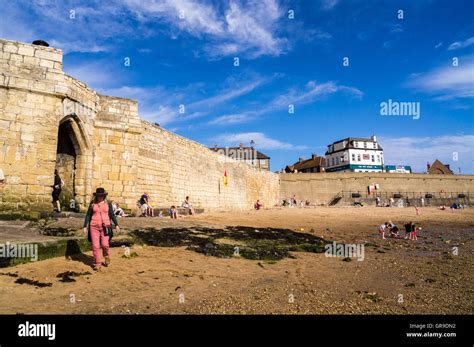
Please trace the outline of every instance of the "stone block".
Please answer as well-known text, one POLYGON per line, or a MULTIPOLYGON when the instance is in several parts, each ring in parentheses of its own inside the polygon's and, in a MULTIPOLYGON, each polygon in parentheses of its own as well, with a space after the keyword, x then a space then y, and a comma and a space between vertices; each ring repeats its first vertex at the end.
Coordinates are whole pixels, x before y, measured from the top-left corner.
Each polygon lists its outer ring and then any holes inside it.
POLYGON ((30 57, 33 57, 34 55, 35 50, 34 47, 22 46, 21 45, 18 49, 18 54, 30 57))
POLYGON ((35 57, 37 57, 43 59, 51 60, 52 61, 61 63, 62 61, 62 55, 61 53, 48 51, 41 49, 37 49, 35 53, 35 57))

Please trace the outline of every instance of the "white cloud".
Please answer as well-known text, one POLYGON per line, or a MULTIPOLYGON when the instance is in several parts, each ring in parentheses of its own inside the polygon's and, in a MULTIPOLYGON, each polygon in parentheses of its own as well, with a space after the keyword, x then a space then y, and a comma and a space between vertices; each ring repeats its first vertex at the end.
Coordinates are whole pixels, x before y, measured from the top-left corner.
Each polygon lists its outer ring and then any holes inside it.
POLYGON ((400 137, 398 138, 379 136, 379 142, 384 149, 385 163, 389 165, 410 165, 414 171, 421 172, 426 171, 426 162, 432 163, 436 158, 446 164, 450 164, 453 171, 457 173, 457 168, 461 167, 462 173, 474 173, 474 156, 473 152, 474 144, 474 135, 444 135, 435 137, 400 137), (455 156, 455 152, 459 161, 454 160, 455 156))
POLYGON ((265 83, 269 82, 271 80, 268 78, 263 78, 259 77, 245 83, 240 82, 236 82, 236 85, 230 87, 225 90, 214 96, 197 101, 190 104, 189 103, 189 107, 196 108, 200 108, 204 107, 208 108, 242 96, 251 92, 265 83))
POLYGON ((151 121, 156 121, 163 125, 188 121, 206 116, 221 104, 231 101, 251 92, 262 85, 274 79, 277 75, 269 77, 252 76, 245 74, 238 78, 233 77, 224 81, 216 93, 203 98, 200 90, 207 88, 204 83, 197 83, 181 88, 175 89, 162 86, 144 87, 131 86, 113 87, 104 86, 102 82, 106 82, 109 78, 113 81, 111 72, 107 73, 104 71, 94 76, 94 71, 98 67, 94 65, 90 66, 85 66, 77 67, 71 71, 84 78, 84 82, 92 81, 94 86, 103 94, 127 98, 134 99, 139 101, 139 112, 142 117, 151 121), (180 104, 184 106, 184 113, 179 113, 180 104))
POLYGON ((251 116, 248 114, 242 113, 244 114, 235 114, 220 116, 210 121, 208 124, 213 125, 228 125, 245 123, 252 120, 251 116))
POLYGON ((455 50, 468 47, 469 46, 473 44, 474 44, 474 37, 470 37, 464 41, 460 41, 454 42, 453 43, 449 45, 448 50, 455 50))
POLYGON ((444 66, 423 74, 413 74, 409 79, 406 85, 411 88, 434 95, 438 101, 462 98, 474 98, 474 60, 472 56, 470 57, 459 57, 459 66, 444 66))
POLYGON ((94 53, 105 52, 111 49, 104 45, 100 45, 94 42, 89 43, 80 41, 68 42, 62 42, 54 39, 48 42, 50 46, 59 48, 66 54, 74 52, 87 53, 94 53))
POLYGON ((361 99, 364 93, 355 87, 340 85, 333 81, 330 81, 320 84, 314 81, 308 81, 304 88, 291 88, 285 94, 278 95, 268 102, 263 104, 256 110, 244 111, 237 114, 226 115, 218 117, 209 122, 208 124, 215 125, 225 125, 250 122, 256 118, 265 114, 276 111, 288 111, 288 106, 291 104, 297 107, 311 103, 335 93, 341 92, 348 95, 352 98, 361 99))
POLYGON ((322 0, 321 3, 321 8, 324 10, 330 10, 332 9, 338 4, 339 0, 322 0))
POLYGON ((271 150, 275 149, 284 150, 301 150, 306 149, 306 146, 299 146, 273 139, 269 137, 263 133, 259 132, 247 132, 245 133, 240 133, 222 134, 217 136, 212 139, 212 142, 216 143, 220 146, 236 146, 242 143, 247 144, 254 140, 255 148, 271 150))
POLYGON ((125 0, 124 4, 133 11, 134 11, 138 18, 144 21, 159 17, 172 23, 181 29, 187 31, 196 36, 202 35, 203 33, 217 35, 224 32, 223 23, 218 18, 218 14, 212 6, 207 4, 194 2, 190 0, 125 0))
POLYGON ((263 55, 280 55, 286 50, 287 40, 276 35, 279 29, 278 22, 283 14, 276 0, 249 0, 245 6, 239 1, 235 0, 229 2, 227 6, 222 4, 223 10, 219 12, 218 8, 206 3, 199 3, 189 0, 126 0, 125 4, 132 10, 136 17, 144 22, 149 22, 158 19, 165 21, 172 26, 197 38, 207 37, 207 42, 204 46, 204 51, 211 56, 221 56, 238 53, 247 55, 251 57, 257 57, 263 55))

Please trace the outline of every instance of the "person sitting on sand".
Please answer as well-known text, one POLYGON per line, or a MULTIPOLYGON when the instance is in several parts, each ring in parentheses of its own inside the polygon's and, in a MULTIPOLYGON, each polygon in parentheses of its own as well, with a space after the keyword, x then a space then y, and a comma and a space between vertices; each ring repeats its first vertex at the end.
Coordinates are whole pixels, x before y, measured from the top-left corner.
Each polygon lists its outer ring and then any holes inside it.
POLYGON ((451 211, 452 210, 458 209, 458 205, 454 202, 453 202, 450 207, 451 211))
POLYGON ((137 205, 139 207, 140 211, 140 216, 145 216, 143 217, 149 216, 153 217, 154 216, 154 212, 152 207, 150 203, 149 202, 149 196, 147 192, 144 192, 144 193, 140 198, 137 205))
POLYGON ((445 205, 441 205, 440 207, 439 205, 439 210, 446 210, 446 206, 445 205))
POLYGON ((262 205, 258 199, 254 205, 254 207, 256 210, 260 210, 263 206, 263 203, 262 205))
POLYGON ((292 195, 294 196, 291 198, 291 205, 293 206, 297 206, 297 202, 296 195, 292 195))
POLYGON ((189 196, 186 196, 185 200, 182 204, 182 207, 188 209, 189 213, 189 214, 194 215, 194 213, 195 213, 193 208, 192 205, 189 200, 189 196))
POLYGON ((170 215, 171 219, 177 219, 177 211, 176 206, 172 205, 174 206, 171 206, 170 211, 170 215))
POLYGON ((120 207, 118 203, 116 205, 115 203, 114 214, 118 217, 125 217, 127 216, 124 212, 122 208, 120 207))
POLYGON ((385 224, 380 225, 378 230, 380 235, 382 236, 382 239, 385 239, 385 230, 388 226, 388 222, 383 223, 385 224))

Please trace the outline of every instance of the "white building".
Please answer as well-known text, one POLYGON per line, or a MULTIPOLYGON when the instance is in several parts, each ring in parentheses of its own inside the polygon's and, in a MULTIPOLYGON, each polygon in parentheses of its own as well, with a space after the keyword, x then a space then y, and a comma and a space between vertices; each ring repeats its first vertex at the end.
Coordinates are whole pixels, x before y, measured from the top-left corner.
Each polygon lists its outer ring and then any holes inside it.
POLYGON ((327 147, 328 149, 325 155, 326 157, 326 172, 383 172, 384 160, 382 147, 377 142, 376 136, 372 136, 371 138, 348 138, 335 142, 327 147))

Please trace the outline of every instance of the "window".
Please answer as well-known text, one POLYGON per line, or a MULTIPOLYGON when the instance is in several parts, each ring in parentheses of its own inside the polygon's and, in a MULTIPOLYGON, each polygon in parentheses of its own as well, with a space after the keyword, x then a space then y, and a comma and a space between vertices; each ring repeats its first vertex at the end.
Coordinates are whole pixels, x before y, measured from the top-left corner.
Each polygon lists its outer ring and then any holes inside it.
POLYGON ((362 143, 364 144, 364 148, 367 148, 367 142, 362 143))
POLYGON ((352 161, 355 161, 355 155, 353 152, 352 157, 352 161))
POLYGON ((359 161, 361 161, 361 156, 359 153, 357 156, 357 161, 361 162, 359 161))
POLYGON ((374 162, 375 162, 375 157, 373 154, 371 157, 371 161, 374 162))
POLYGON ((336 165, 335 164, 334 157, 331 158, 332 166, 336 165))
POLYGON ((358 143, 356 140, 354 143, 354 147, 358 147, 358 143))
POLYGON ((373 148, 376 149, 377 147, 376 143, 374 141, 373 143, 373 148))
POLYGON ((377 162, 380 163, 380 155, 377 155, 377 162))

